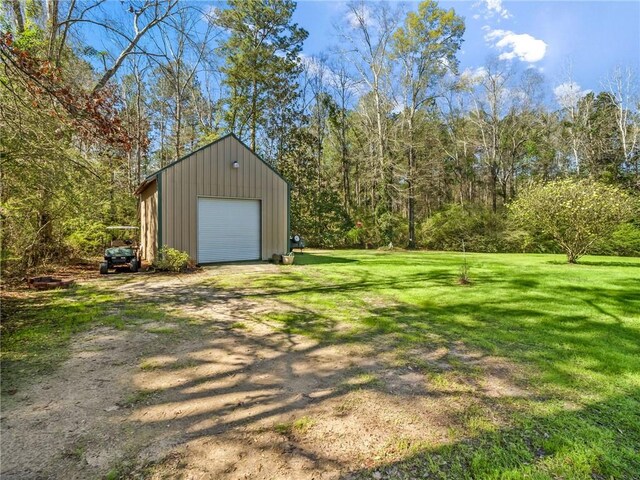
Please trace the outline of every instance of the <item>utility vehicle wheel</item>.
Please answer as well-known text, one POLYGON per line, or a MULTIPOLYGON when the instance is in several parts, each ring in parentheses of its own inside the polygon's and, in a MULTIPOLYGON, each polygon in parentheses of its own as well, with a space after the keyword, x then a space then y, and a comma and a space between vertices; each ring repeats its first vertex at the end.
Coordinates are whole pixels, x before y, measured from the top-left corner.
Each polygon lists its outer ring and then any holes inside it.
POLYGON ((139 268, 140 267, 139 262, 137 259, 133 259, 130 263, 130 268, 131 272, 138 272, 139 268))
POLYGON ((100 263, 100 270, 99 268, 100 274, 107 274, 108 272, 108 264, 107 262, 104 262, 100 263))

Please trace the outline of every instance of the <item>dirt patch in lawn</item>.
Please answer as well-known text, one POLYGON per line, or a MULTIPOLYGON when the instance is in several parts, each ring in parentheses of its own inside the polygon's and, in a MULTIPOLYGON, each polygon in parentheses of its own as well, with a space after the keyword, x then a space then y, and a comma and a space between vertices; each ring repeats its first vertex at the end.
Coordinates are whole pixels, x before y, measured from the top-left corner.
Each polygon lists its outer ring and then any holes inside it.
MULTIPOLYGON (((526 396, 526 391, 514 386, 506 365, 497 358, 483 359, 459 344, 418 351, 428 367, 396 363, 384 345, 324 343, 302 336, 289 334, 259 318, 265 312, 288 307, 267 299, 252 301, 232 291, 217 290, 203 281, 223 271, 222 267, 180 277, 148 276, 113 285, 141 308, 149 301, 166 308, 167 318, 122 329, 99 328, 75 337, 70 357, 54 374, 20 391, 2 410, 2 479, 122 477, 126 478, 305 479, 338 478, 355 469, 368 468, 400 458, 417 448, 447 444, 453 430, 467 432, 471 412, 501 423, 498 404, 502 397, 526 396), (447 356, 454 356, 474 374, 451 374, 447 356)), ((236 268, 275 269, 267 264, 236 268)))
POLYGON ((105 328, 99 328, 78 336, 72 346, 71 358, 58 370, 41 381, 21 391, 4 406, 1 419, 2 433, 2 478, 80 478, 94 472, 105 472, 112 461, 116 460, 122 452, 123 444, 121 434, 122 421, 118 411, 125 407, 122 402, 130 388, 129 379, 134 370, 139 352, 154 340, 149 334, 105 328))

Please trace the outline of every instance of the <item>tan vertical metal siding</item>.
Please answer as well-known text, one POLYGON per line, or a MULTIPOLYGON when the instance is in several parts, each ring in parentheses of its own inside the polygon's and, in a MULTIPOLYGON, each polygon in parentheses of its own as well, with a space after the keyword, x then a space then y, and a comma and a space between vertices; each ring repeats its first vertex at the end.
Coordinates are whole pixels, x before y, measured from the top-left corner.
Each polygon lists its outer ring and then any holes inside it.
POLYGON ((142 255, 143 259, 150 262, 154 259, 157 252, 158 202, 157 182, 154 182, 141 192, 140 199, 140 212, 141 224, 140 228, 142 255))
POLYGON ((281 254, 286 252, 288 247, 287 228, 287 183, 275 173, 244 145, 232 136, 228 136, 196 152, 164 170, 160 176, 162 201, 161 237, 163 244, 188 252, 193 259, 197 258, 197 197, 241 198, 260 199, 262 207, 262 236, 261 241, 262 259, 267 260, 275 253, 281 254), (237 169, 231 167, 234 160, 238 161, 241 166, 237 169))

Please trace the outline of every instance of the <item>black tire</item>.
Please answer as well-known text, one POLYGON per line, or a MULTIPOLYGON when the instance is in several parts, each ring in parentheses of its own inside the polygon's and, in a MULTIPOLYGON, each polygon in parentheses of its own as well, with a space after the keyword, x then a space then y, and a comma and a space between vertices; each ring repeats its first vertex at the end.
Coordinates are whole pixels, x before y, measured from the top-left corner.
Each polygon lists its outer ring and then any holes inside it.
POLYGON ((101 263, 100 264, 100 270, 99 268, 100 274, 104 274, 103 275, 108 273, 108 264, 107 262, 103 262, 101 263))
POLYGON ((134 272, 138 272, 139 268, 140 267, 139 262, 137 259, 133 259, 130 263, 130 271, 136 273, 134 272))

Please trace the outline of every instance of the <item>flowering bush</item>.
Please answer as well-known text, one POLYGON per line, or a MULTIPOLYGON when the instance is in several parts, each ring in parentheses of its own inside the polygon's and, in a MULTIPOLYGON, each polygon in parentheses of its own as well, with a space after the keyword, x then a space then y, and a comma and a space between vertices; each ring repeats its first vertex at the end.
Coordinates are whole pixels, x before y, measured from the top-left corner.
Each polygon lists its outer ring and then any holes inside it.
POLYGON ((193 262, 191 260, 188 253, 171 248, 166 245, 160 248, 153 264, 154 269, 161 271, 178 272, 187 270, 193 262))
POLYGON ((510 205, 510 212, 515 222, 525 229, 535 233, 541 233, 549 236, 565 251, 569 263, 576 263, 581 256, 593 250, 596 243, 611 236, 618 226, 632 217, 638 205, 630 195, 617 187, 587 180, 566 179, 542 184, 536 184, 520 193, 519 197, 510 205))

